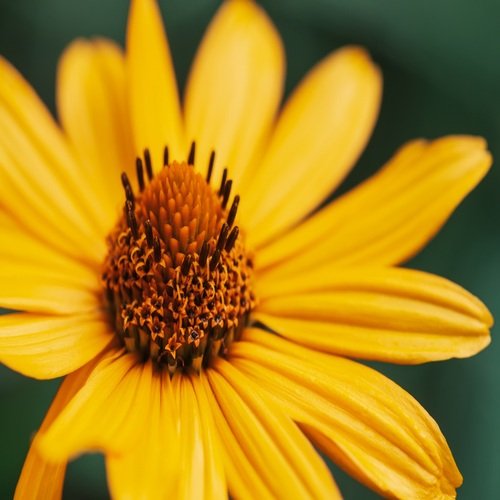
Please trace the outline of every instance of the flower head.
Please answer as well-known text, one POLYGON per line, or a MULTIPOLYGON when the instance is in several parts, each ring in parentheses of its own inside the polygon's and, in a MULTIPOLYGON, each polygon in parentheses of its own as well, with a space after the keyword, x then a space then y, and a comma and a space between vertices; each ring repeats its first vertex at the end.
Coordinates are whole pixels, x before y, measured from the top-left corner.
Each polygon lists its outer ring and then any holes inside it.
POLYGON ((57 98, 61 127, 57 126, 31 88, 6 61, 0 61, 0 233, 0 306, 22 311, 0 317, 0 360, 17 371, 36 378, 66 377, 29 451, 16 492, 18 498, 59 498, 67 461, 81 453, 98 450, 105 455, 110 492, 116 498, 250 497, 335 498, 341 495, 314 445, 360 481, 384 495, 402 498, 453 497, 462 479, 439 427, 412 397, 387 378, 351 358, 410 364, 472 355, 488 345, 492 318, 483 303, 455 284, 427 273, 395 267, 418 251, 435 233, 460 201, 486 173, 492 161, 482 139, 462 136, 407 143, 376 175, 316 213, 310 215, 347 174, 367 141, 377 114, 381 90, 381 74, 362 48, 344 47, 317 64, 279 111, 284 73, 284 57, 280 39, 266 14, 252 1, 227 0, 212 21, 194 61, 181 107, 166 37, 155 0, 132 0, 125 53, 107 40, 75 41, 66 51, 59 65, 57 98))

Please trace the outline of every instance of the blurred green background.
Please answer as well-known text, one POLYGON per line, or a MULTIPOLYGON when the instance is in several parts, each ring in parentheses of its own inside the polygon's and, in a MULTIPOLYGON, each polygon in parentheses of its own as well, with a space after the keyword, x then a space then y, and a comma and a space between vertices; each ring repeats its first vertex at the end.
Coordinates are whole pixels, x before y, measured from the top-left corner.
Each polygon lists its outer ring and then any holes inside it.
MULTIPOLYGON (((445 0, 429 1, 353 0, 267 1, 261 2, 276 24, 284 39, 288 61, 287 93, 312 65, 333 49, 348 43, 362 44, 367 47, 384 72, 385 88, 381 116, 369 146, 346 185, 351 186, 373 172, 404 142, 415 137, 435 137, 451 133, 467 133, 485 136, 495 157, 500 157, 500 35, 498 28, 500 3, 493 0, 445 0)), ((376 366, 413 394, 437 420, 448 440, 465 480, 459 494, 460 499, 491 499, 500 497, 500 344, 493 329, 493 343, 486 351, 471 359, 412 367, 376 366)), ((20 69, 53 111, 55 69, 58 56, 69 42, 77 36, 104 35, 123 43, 128 4, 127 0, 0 0, 0 52, 20 69)), ((410 265, 445 276, 459 283, 483 299, 496 316, 500 316, 499 292, 500 272, 500 170, 495 166, 487 178, 460 207, 442 231, 410 265)), ((0 498, 10 498, 23 462, 31 434, 38 426, 58 385, 58 381, 35 382, 1 367, 0 372, 0 498)), ((196 0, 161 1, 181 87, 185 81, 190 62, 204 30, 220 2, 196 0)), ((103 461, 98 455, 79 459, 70 466, 65 487, 65 498, 107 498, 103 461)), ((332 466, 346 499, 368 499, 377 497, 332 466)))

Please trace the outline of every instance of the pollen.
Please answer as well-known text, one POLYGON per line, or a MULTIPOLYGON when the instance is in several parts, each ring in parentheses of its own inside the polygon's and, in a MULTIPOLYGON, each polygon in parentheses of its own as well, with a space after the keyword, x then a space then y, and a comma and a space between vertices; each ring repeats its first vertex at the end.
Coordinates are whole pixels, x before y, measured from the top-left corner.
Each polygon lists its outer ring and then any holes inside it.
POLYGON ((252 256, 245 250, 243 236, 235 222, 240 198, 236 194, 230 204, 232 183, 225 168, 221 180, 212 188, 211 179, 215 155, 211 154, 206 177, 195 170, 195 144, 193 143, 186 162, 169 161, 168 147, 164 152, 164 166, 155 176, 149 151, 136 161, 137 188, 135 193, 127 174, 122 174, 125 201, 123 211, 116 225, 107 238, 108 252, 103 265, 102 278, 106 301, 112 323, 120 342, 130 351, 138 353, 143 360, 152 359, 159 367, 168 369, 171 374, 178 370, 199 370, 209 365, 215 356, 224 356, 231 342, 238 340, 256 302, 252 289, 253 267, 252 256))

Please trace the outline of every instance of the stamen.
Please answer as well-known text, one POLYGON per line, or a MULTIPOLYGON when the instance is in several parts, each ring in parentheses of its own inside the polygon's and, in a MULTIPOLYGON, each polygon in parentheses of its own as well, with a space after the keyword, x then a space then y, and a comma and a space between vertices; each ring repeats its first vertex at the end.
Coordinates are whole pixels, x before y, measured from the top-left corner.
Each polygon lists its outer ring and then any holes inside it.
POLYGON ((228 173, 227 168, 224 168, 221 180, 220 187, 218 192, 218 196, 222 196, 228 173))
POLYGON ((238 226, 235 226, 230 233, 226 243, 225 248, 226 251, 230 251, 233 247, 239 234, 239 230, 238 226))
POLYGON ((144 151, 144 160, 146 171, 149 180, 150 182, 153 178, 153 171, 151 158, 149 149, 147 147, 144 151))
POLYGON ((240 197, 239 195, 236 195, 231 206, 227 219, 227 223, 230 228, 233 224, 237 213, 240 197))
POLYGON ((166 146, 164 147, 163 156, 163 166, 166 167, 169 165, 169 151, 168 146, 166 146))
POLYGON ((202 268, 205 267, 209 251, 209 246, 206 240, 205 240, 202 245, 199 258, 199 263, 202 268))
POLYGON ((136 161, 136 171, 139 188, 141 192, 144 190, 145 186, 144 177, 143 164, 141 158, 137 158, 136 161))
POLYGON ((134 206, 135 202, 135 199, 131 185, 127 175, 124 171, 121 175, 121 181, 125 192, 126 198, 126 200, 130 201, 134 206))
POLYGON ((224 246, 225 245, 229 230, 229 227, 227 223, 224 223, 221 229, 218 240, 216 245, 216 249, 220 250, 221 252, 224 246))
POLYGON ((192 141, 190 149, 188 159, 187 161, 188 165, 193 166, 195 165, 195 151, 196 145, 195 141, 192 141))
POLYGON ((209 161, 208 168, 207 172, 206 179, 207 184, 210 184, 211 177, 212 175, 215 157, 215 151, 212 150, 209 161))
POLYGON ((223 209, 226 209, 227 204, 229 199, 232 186, 232 180, 228 180, 225 185, 224 188, 222 204, 221 204, 223 209))
POLYGON ((138 226, 134 211, 134 206, 132 202, 128 200, 126 202, 126 207, 127 219, 128 225, 131 230, 133 236, 136 240, 139 237, 138 226))
POLYGON ((153 237, 153 242, 154 258, 156 262, 159 262, 161 259, 161 246, 159 238, 156 236, 153 237))
POLYGON ((190 254, 186 255, 184 259, 181 267, 181 271, 184 276, 187 276, 189 272, 191 266, 192 258, 190 254))
POLYGON ((210 271, 212 272, 215 270, 220 259, 221 253, 221 251, 217 248, 211 258, 210 263, 210 271))
POLYGON ((144 223, 146 238, 149 248, 153 248, 154 243, 153 236, 153 232, 151 224, 151 222, 148 218, 144 223))

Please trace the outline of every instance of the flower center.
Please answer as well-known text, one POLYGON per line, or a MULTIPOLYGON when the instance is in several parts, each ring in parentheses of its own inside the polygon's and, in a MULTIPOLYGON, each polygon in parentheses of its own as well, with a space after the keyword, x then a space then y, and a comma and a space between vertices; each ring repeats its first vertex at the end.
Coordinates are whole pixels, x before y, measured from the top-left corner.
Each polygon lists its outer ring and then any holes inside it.
POLYGON ((134 193, 127 174, 121 174, 126 200, 123 213, 107 240, 108 252, 103 267, 102 279, 107 304, 115 330, 120 340, 129 351, 137 352, 145 359, 151 358, 158 366, 167 367, 170 372, 192 368, 198 371, 216 356, 224 356, 231 342, 238 339, 255 303, 252 287, 253 263, 245 249, 239 229, 234 224, 240 196, 235 196, 229 206, 232 184, 225 169, 217 191, 210 186, 214 156, 212 152, 206 179, 194 170, 194 142, 187 162, 169 162, 167 147, 164 156, 164 168, 154 177, 149 150, 144 151, 144 159, 136 159, 138 194, 134 193))

